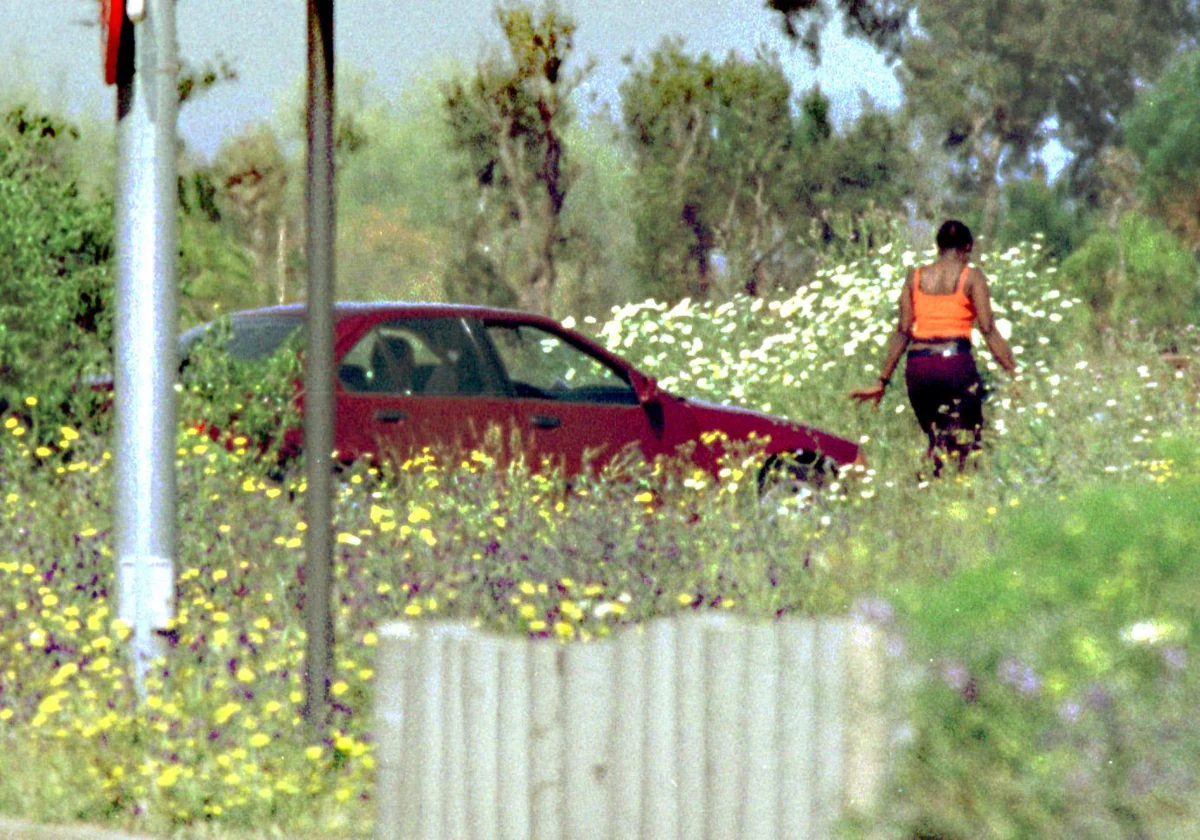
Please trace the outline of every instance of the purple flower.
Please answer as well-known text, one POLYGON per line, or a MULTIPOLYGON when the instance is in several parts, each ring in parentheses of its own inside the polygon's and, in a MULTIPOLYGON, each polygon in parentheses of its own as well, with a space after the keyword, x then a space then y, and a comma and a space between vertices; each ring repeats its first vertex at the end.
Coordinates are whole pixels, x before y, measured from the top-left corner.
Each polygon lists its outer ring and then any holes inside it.
POLYGON ((1082 714, 1082 707, 1076 700, 1067 700, 1062 703, 1058 710, 1058 715, 1061 721, 1067 724, 1071 724, 1076 722, 1082 714))
POLYGON ((861 599, 856 602, 851 611, 853 616, 868 623, 884 626, 890 625, 894 618, 894 611, 890 603, 884 599, 878 597, 861 599))
POLYGON ((997 665, 997 675, 1001 680, 1010 684, 1020 693, 1026 695, 1036 695, 1040 689, 1042 680, 1031 667, 1024 664, 1014 658, 1005 658, 997 665))
POLYGON ((1112 705, 1113 697, 1110 691, 1105 687, 1101 685, 1092 685, 1087 691, 1085 695, 1085 702, 1090 708, 1097 709, 1102 709, 1107 708, 1112 705))
POLYGON ((1182 672, 1187 666, 1187 654, 1185 649, 1179 646, 1170 646, 1163 649, 1162 656, 1164 663, 1169 670, 1176 672, 1182 672))
POLYGON ((944 683, 953 690, 957 692, 963 692, 967 687, 970 680, 970 674, 965 664, 958 661, 953 661, 942 664, 940 675, 944 683))

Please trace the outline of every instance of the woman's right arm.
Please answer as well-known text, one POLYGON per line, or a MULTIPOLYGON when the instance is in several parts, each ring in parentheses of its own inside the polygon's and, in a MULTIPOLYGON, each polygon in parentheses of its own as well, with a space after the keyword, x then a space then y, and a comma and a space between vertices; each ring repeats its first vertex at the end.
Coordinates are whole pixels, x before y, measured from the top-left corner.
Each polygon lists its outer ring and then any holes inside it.
POLYGON ((1004 337, 997 328, 991 306, 989 289, 987 279, 978 269, 973 269, 973 281, 966 291, 976 309, 976 323, 996 361, 1014 378, 1017 374, 1017 366, 1011 349, 1004 337))

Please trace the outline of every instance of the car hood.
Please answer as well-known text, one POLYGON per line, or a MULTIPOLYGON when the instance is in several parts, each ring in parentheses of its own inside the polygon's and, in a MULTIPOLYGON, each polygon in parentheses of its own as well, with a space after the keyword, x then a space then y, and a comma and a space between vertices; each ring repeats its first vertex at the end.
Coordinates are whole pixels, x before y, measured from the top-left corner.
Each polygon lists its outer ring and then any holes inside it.
POLYGON ((722 432, 731 441, 743 441, 751 437, 770 438, 766 450, 771 453, 788 452, 799 450, 819 452, 840 465, 852 464, 859 456, 859 446, 852 441, 794 421, 746 408, 719 404, 705 400, 686 398, 685 402, 696 420, 700 434, 722 432))

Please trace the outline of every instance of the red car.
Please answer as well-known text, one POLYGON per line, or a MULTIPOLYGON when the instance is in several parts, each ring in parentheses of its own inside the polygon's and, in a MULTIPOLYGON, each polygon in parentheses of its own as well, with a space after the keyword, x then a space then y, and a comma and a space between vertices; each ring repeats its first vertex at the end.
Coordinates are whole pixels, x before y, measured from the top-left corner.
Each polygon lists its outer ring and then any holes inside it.
MULTIPOLYGON (((464 453, 480 445, 490 427, 499 427, 505 442, 515 430, 532 464, 548 459, 572 475, 583 469, 585 458, 597 469, 631 445, 648 460, 683 449, 696 464, 715 475, 725 444, 758 439, 762 454, 759 482, 760 492, 777 477, 814 481, 833 468, 862 463, 858 444, 798 423, 752 411, 676 396, 658 387, 655 380, 593 341, 547 317, 481 306, 421 303, 340 303, 335 308, 335 443, 339 459, 350 460, 367 456, 406 457, 426 446, 449 445, 464 453)), ((248 362, 266 358, 305 322, 303 303, 232 314, 231 354, 248 362)), ((183 353, 208 329, 206 324, 182 335, 183 353)))

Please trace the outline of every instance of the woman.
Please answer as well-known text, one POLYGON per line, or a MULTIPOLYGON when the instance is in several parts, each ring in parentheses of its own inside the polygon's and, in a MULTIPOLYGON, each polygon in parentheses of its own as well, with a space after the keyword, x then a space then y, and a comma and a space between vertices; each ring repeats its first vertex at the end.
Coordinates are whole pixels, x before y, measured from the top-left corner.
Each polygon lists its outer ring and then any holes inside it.
POLYGON ((974 242, 966 224, 952 220, 943 223, 937 234, 938 256, 933 263, 916 268, 907 278, 899 296, 899 317, 897 327, 889 339, 879 382, 873 387, 851 391, 850 397, 861 402, 872 401, 877 409, 903 352, 907 349, 906 381, 909 398, 918 421, 930 440, 928 453, 934 462, 934 477, 940 476, 943 463, 940 452, 956 454, 961 472, 970 453, 980 448, 984 390, 971 349, 972 325, 978 328, 997 362, 1015 379, 1018 371, 1010 347, 996 327, 991 308, 988 281, 981 271, 968 265, 974 242))

